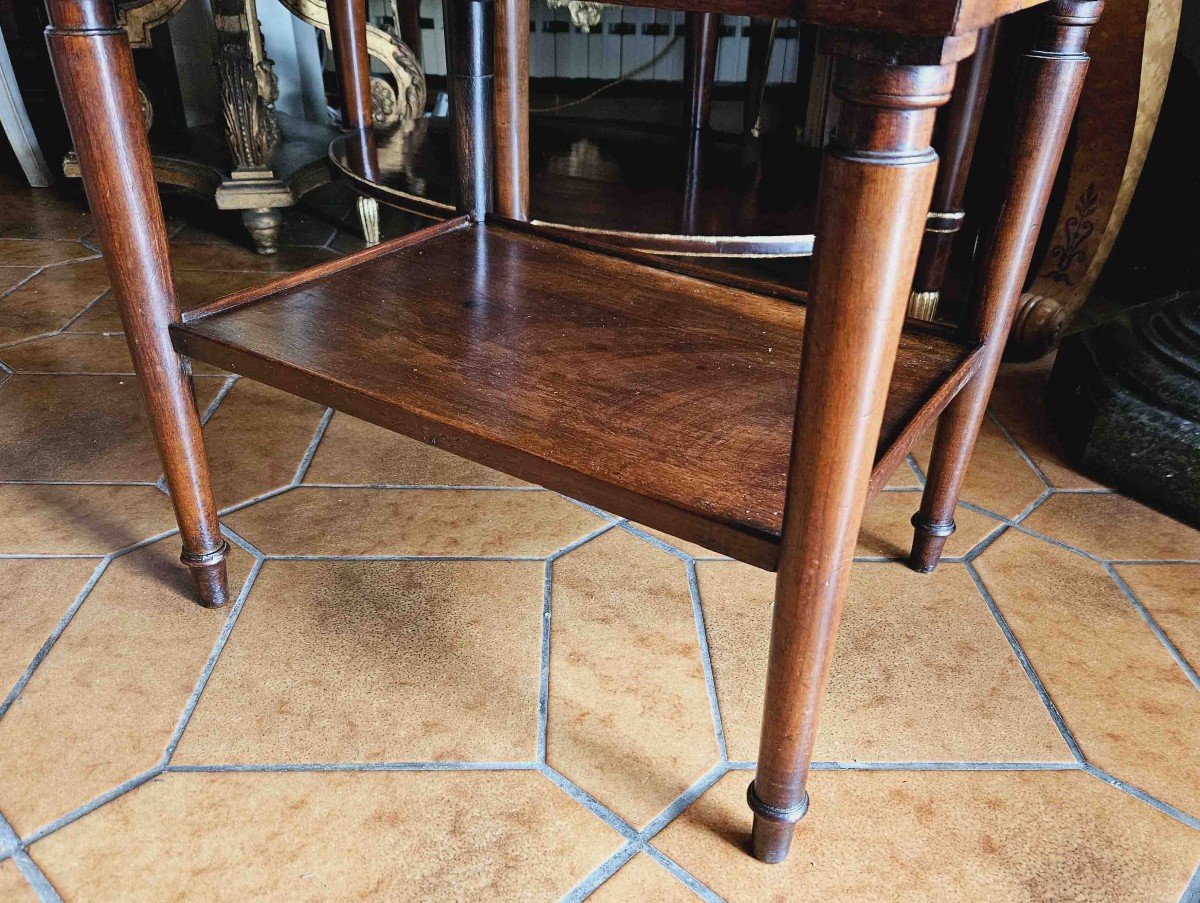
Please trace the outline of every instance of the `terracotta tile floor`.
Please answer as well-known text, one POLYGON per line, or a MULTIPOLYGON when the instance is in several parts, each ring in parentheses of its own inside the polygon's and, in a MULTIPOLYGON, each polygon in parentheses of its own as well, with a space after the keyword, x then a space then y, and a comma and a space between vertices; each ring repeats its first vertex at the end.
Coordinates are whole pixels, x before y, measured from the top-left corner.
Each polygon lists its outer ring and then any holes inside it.
MULTIPOLYGON (((276 391, 201 368, 197 383, 239 598, 224 612, 193 606, 115 310, 81 204, 0 184, 0 348, 0 900, 180 899, 795 900, 1200 900, 1200 535, 1076 474, 1057 450, 1037 400, 1045 364, 1006 369, 974 463, 945 565, 928 577, 902 565, 929 447, 925 442, 867 515, 818 744, 811 807, 786 866, 762 867, 744 852, 749 821, 743 798, 757 744, 771 593, 771 576, 276 391)), ((245 251, 230 220, 173 219, 180 298, 189 306, 356 246, 348 194, 327 188, 284 235, 291 242, 272 260, 245 251)))

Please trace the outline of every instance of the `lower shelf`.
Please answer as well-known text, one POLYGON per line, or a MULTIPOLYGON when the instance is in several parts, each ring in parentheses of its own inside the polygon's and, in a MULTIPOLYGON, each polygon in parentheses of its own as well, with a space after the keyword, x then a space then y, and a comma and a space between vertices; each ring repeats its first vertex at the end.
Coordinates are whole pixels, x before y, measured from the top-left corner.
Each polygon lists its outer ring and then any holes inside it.
MULTIPOLYGON (((716 281, 543 237, 525 228, 457 219, 211 304, 171 328, 175 346, 187 355, 300 395, 766 569, 776 565, 806 311, 793 292, 753 292, 731 277, 716 281)), ((911 445, 974 370, 974 352, 930 331, 903 336, 888 399, 873 486, 882 487, 911 445)))

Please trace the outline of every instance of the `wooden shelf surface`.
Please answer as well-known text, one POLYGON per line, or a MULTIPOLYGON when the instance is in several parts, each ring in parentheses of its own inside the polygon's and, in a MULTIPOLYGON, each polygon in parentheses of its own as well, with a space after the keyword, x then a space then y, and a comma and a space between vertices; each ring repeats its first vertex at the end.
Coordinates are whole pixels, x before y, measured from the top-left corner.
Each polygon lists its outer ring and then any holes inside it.
MULTIPOLYGON (((531 218, 543 224, 584 231, 611 242, 648 251, 740 256, 803 256, 811 253, 820 154, 779 137, 763 138, 755 162, 747 162, 740 136, 707 131, 694 142, 691 130, 647 124, 542 116, 533 116, 530 129, 530 178, 531 218)), ((427 117, 406 124, 395 132, 376 134, 375 169, 366 179, 360 159, 342 136, 330 148, 332 162, 366 193, 393 206, 436 217, 454 216, 455 165, 448 119, 427 117)))
MULTIPOLYGON (((796 293, 751 291, 733 277, 702 278, 627 255, 615 256, 500 224, 471 224, 460 218, 195 310, 171 330, 177 348, 187 355, 327 405, 764 568, 775 568, 806 312, 796 293)), ((882 487, 917 436, 973 371, 975 353, 933 332, 905 333, 891 385, 873 487, 882 487)))

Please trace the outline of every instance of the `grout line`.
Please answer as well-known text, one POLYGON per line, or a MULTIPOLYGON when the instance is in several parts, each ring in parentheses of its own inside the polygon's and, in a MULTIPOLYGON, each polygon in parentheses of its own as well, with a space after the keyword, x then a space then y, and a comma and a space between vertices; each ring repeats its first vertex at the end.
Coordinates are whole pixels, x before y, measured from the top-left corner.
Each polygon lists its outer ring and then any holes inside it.
POLYGON ((221 529, 222 534, 235 545, 255 558, 262 560, 266 560, 267 556, 254 545, 230 528, 222 524, 221 529))
POLYGON ((541 630, 539 677, 539 690, 537 710, 537 719, 536 758, 538 763, 544 765, 546 761, 550 665, 552 604, 552 578, 553 560, 546 560, 544 567, 543 590, 543 604, 541 630))
POLYGON ((641 846, 636 840, 626 842, 570 890, 560 898, 561 903, 577 903, 587 898, 640 851, 641 846))
POLYGON ((22 846, 19 837, 4 816, 0 813, 0 851, 0 861, 10 856, 23 876, 43 903, 61 903, 61 898, 44 874, 22 846))
POLYGON ((506 761, 381 761, 368 762, 261 763, 185 764, 162 766, 163 773, 339 773, 485 771, 539 771, 541 766, 534 762, 506 761))
POLYGON ((541 556, 538 560, 544 560, 552 562, 572 552, 596 538, 620 526, 625 521, 620 520, 616 521, 607 521, 597 528, 547 556, 541 556))
POLYGON ((1024 510, 1016 517, 1011 520, 1012 525, 1019 525, 1043 505, 1056 491, 1048 488, 1024 510))
MULTIPOLYGON (((627 519, 610 513, 589 504, 560 493, 555 493, 569 502, 601 518, 614 524, 623 523, 627 521, 627 519)), ((533 487, 539 489, 542 487, 533 487)))
POLYGON ((731 770, 727 761, 723 760, 713 766, 682 793, 671 802, 668 806, 646 825, 639 834, 642 840, 648 841, 664 829, 679 815, 731 770))
POLYGON ((905 457, 907 461, 920 482, 922 490, 924 488, 927 480, 927 476, 926 474, 917 462, 914 456, 911 453, 905 457))
POLYGON ((0 485, 64 486, 94 486, 157 487, 157 481, 125 481, 103 480, 0 480, 0 485))
POLYGON ((691 555, 679 549, 658 537, 652 535, 630 522, 626 521, 620 525, 622 530, 640 539, 650 545, 669 554, 685 563, 689 563, 694 560, 691 555))
POLYGON ((262 559, 256 559, 240 591, 229 612, 223 627, 188 699, 159 761, 159 768, 169 765, 184 732, 193 715, 205 687, 227 642, 246 599, 264 563, 262 559))
POLYGON ((94 587, 112 559, 106 556, 99 563, 83 587, 37 652, 32 660, 0 705, 0 718, 3 718, 10 707, 21 694, 36 670, 49 653, 67 627, 94 587))
POLYGON ((543 562, 547 560, 546 556, 531 555, 527 556, 448 555, 388 554, 276 554, 264 553, 264 559, 272 561, 419 561, 448 562, 471 561, 506 562, 543 562))
MULTIPOLYGON (((1024 772, 1035 771, 1079 771, 1088 767, 1081 761, 1044 762, 932 761, 895 762, 879 761, 852 761, 848 762, 826 761, 813 761, 810 766, 812 771, 883 771, 916 772, 946 771, 951 772, 981 772, 1004 771, 1024 772)), ((730 771, 753 771, 757 767, 754 761, 732 761, 728 763, 730 771)))
POLYGON ((291 481, 291 485, 296 486, 301 484, 312 462, 334 414, 334 408, 327 408, 324 412, 311 440, 306 449, 291 481))
POLYGON ((129 779, 97 797, 63 815, 33 832, 22 840, 22 848, 27 847, 106 804, 162 774, 162 768, 156 766, 129 779))
POLYGON ((723 903, 723 899, 700 881, 693 875, 665 854, 656 848, 647 844, 644 851, 661 866, 701 899, 713 903, 723 903))
POLYGON ((1198 866, 1192 875, 1179 900, 1179 903, 1200 903, 1200 866, 1198 866))
POLYGON ((327 489, 336 490, 345 489, 360 490, 364 489, 381 490, 429 490, 513 492, 548 492, 541 486, 513 486, 479 485, 368 483, 294 482, 293 486, 311 489, 327 489))
POLYGON ((1041 469, 1032 458, 1022 447, 1013 435, 1000 421, 993 411, 989 407, 984 415, 993 422, 1002 434, 1013 447, 1026 465, 1030 467, 1038 478, 1048 490, 1053 487, 1041 469))
POLYGON ((1022 524, 1015 524, 1013 528, 1027 535, 1102 565, 1106 564, 1105 560, 1095 555, 1027 527, 1022 524))
POLYGON ((1107 563, 1103 566, 1116 585, 1135 609, 1191 682, 1196 688, 1200 690, 1200 678, 1176 646, 1157 622, 1153 616, 1111 564, 1107 563))
POLYGON ((972 563, 968 561, 966 568, 1014 653, 1072 754, 1079 763, 1084 762, 1084 757, 1079 745, 1067 726, 1065 720, 1040 679, 996 602, 972 563))
MULTIPOLYGON (((0 293, 0 301, 4 300, 19 290, 44 271, 48 267, 42 266, 32 268, 33 272, 13 285, 8 289, 0 293)), ((22 339, 13 342, 5 343, 4 347, 21 343, 30 339, 22 339)))
POLYGON ((685 564, 694 622, 713 724, 719 755, 722 762, 728 761, 727 746, 713 669, 711 655, 695 563, 689 560, 685 564))
POLYGON ((225 378, 221 387, 204 411, 200 412, 200 422, 202 427, 207 425, 216 412, 219 407, 229 394, 240 377, 233 375, 225 378))
POLYGON ((218 516, 222 518, 259 503, 273 498, 298 488, 290 484, 272 489, 225 507, 218 510, 218 516))
POLYGON ((1170 816, 1180 822, 1192 828, 1200 830, 1200 820, 1186 813, 1167 803, 1162 801, 1093 765, 1085 763, 1082 769, 1087 773, 1170 816))
POLYGON ((537 764, 536 769, 569 796, 626 839, 635 842, 640 840, 639 832, 584 790, 551 766, 544 764, 537 764))

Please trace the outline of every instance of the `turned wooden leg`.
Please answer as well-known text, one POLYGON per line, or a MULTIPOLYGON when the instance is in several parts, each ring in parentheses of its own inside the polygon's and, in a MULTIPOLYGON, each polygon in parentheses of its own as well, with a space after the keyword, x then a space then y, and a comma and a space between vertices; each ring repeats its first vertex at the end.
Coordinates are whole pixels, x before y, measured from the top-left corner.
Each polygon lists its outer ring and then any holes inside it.
POLYGON ((817 721, 878 440, 881 421, 920 240, 938 163, 930 144, 936 108, 950 97, 954 65, 894 65, 838 56, 834 92, 840 103, 835 134, 825 152, 818 198, 814 258, 774 608, 761 742, 756 776, 747 793, 754 814, 753 853, 760 861, 779 862, 787 856, 795 824, 807 809, 806 783, 817 721))
POLYGON ((685 76, 690 98, 688 125, 694 132, 707 128, 711 109, 712 89, 714 82, 720 22, 720 16, 715 13, 686 13, 685 53, 685 76))
POLYGON ((975 54, 959 64, 954 91, 942 117, 941 140, 936 141, 940 162, 909 303, 908 316, 926 320, 934 320, 955 237, 961 228, 964 215, 962 202, 993 66, 995 46, 995 26, 990 26, 979 30, 975 54))
POLYGON ((124 29, 117 24, 112 0, 47 0, 50 23, 47 40, 97 234, 162 462, 183 542, 182 562, 192 569, 201 603, 216 607, 229 601, 225 559, 229 548, 220 533, 198 415, 184 361, 173 351, 167 326, 180 318, 170 268, 166 230, 154 180, 150 153, 143 126, 130 47, 124 29))
POLYGON ((743 115, 743 137, 747 139, 758 139, 761 133, 761 114, 777 27, 777 20, 773 18, 753 17, 751 21, 747 61, 747 69, 743 115))
POLYGON ((946 409, 939 420, 921 507, 913 519, 915 534, 909 563, 916 570, 927 573, 937 567, 946 539, 955 530, 953 517, 967 467, 981 426, 1056 173, 1064 149, 1087 68, 1086 42, 1091 26, 1098 20, 1103 0, 1057 0, 1047 6, 1035 46, 1024 55, 1017 93, 1018 109, 1010 140, 1008 181, 999 207, 977 256, 971 310, 964 330, 968 339, 984 343, 983 360, 976 374, 946 409))

